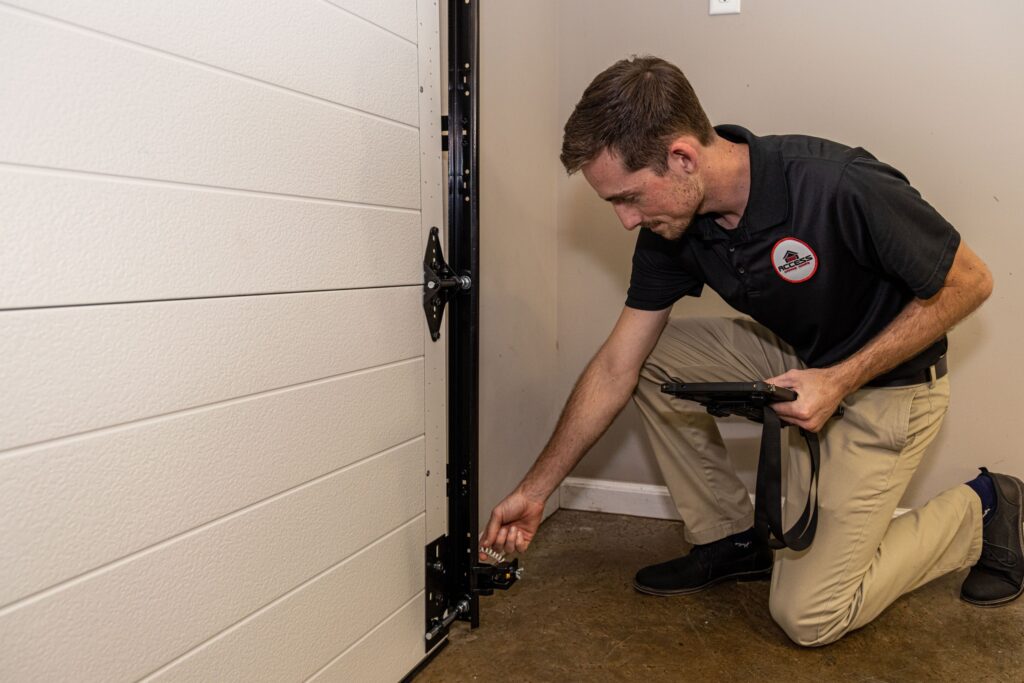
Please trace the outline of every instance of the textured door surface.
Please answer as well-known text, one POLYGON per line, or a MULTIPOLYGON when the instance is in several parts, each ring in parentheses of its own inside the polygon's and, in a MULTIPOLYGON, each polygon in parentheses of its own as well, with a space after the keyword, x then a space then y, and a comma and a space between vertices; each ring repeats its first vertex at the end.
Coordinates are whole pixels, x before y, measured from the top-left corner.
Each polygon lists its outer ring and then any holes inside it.
POLYGON ((424 657, 424 545, 444 533, 445 342, 430 343, 422 315, 422 257, 429 229, 442 221, 437 0, 0 0, 0 681, 111 681, 149 679, 208 681, 399 680, 424 657))

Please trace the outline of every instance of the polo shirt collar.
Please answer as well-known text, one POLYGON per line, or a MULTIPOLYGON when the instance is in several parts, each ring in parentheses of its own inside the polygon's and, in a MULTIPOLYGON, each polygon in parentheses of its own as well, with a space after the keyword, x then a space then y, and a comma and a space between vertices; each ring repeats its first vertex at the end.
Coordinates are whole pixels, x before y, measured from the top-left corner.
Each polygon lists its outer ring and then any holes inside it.
MULTIPOLYGON (((759 137, 742 127, 734 125, 715 126, 716 133, 728 140, 747 144, 749 149, 751 177, 750 192, 747 205, 738 227, 752 233, 777 225, 787 218, 789 211, 789 195, 781 149, 775 137, 759 137)), ((698 217, 699 221, 698 236, 706 240, 727 239, 727 233, 714 222, 715 214, 706 214, 698 217)))

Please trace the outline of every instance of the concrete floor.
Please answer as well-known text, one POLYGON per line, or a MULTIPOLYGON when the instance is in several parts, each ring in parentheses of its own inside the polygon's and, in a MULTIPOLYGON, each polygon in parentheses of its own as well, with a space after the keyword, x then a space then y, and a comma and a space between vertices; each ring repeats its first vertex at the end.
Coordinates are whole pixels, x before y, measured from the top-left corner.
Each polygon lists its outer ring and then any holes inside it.
POLYGON ((906 682, 911 681, 1024 682, 1024 599, 997 609, 974 608, 956 597, 965 572, 946 576, 897 601, 872 624, 823 649, 795 647, 772 621, 768 611, 768 583, 726 583, 690 597, 661 598, 639 594, 630 587, 636 568, 682 554, 685 548, 680 523, 605 514, 561 510, 547 520, 523 560, 524 576, 511 590, 481 600, 481 628, 471 631, 463 621, 453 626, 448 647, 415 678, 415 683, 466 681, 786 681, 817 681, 906 682))

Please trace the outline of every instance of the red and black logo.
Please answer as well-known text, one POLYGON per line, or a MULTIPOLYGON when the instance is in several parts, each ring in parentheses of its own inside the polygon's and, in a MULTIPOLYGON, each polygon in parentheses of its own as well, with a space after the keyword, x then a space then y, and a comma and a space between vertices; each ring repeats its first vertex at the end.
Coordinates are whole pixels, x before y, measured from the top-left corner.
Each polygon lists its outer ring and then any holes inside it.
POLYGON ((818 257, 808 244, 794 237, 788 237, 779 240, 772 248, 771 257, 773 267, 778 275, 788 282, 796 284, 808 281, 816 272, 818 268, 818 257))

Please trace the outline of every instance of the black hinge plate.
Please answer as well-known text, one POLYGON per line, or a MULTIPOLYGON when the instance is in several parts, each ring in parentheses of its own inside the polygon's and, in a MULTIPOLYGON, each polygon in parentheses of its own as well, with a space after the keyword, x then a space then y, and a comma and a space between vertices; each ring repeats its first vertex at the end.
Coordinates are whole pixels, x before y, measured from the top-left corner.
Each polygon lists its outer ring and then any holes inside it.
POLYGON ((441 121, 442 151, 449 151, 449 117, 445 115, 441 117, 441 121))
MULTIPOLYGON (((446 589, 447 536, 443 535, 426 547, 425 559, 426 563, 425 586, 425 633, 430 633, 437 623, 443 620, 448 601, 446 589)), ((425 651, 429 651, 442 639, 448 635, 448 627, 445 627, 437 636, 425 640, 425 651)))
POLYGON ((429 236, 424 258, 424 284, 423 307, 433 342, 440 338, 440 331, 445 307, 454 294, 471 288, 472 282, 468 275, 458 275, 446 263, 443 255, 438 228, 432 227, 429 236))

